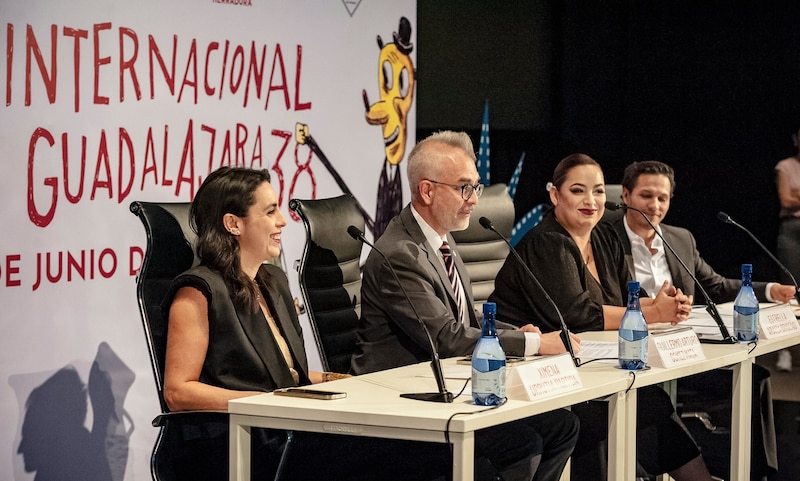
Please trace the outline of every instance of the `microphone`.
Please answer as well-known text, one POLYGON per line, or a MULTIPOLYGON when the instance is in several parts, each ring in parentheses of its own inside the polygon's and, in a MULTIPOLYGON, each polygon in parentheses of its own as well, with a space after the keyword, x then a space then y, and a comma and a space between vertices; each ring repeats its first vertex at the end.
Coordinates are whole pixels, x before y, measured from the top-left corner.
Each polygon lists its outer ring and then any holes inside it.
POLYGON ((524 269, 527 274, 534 282, 543 293, 548 302, 552 305, 559 319, 561 327, 561 339, 570 355, 573 362, 576 367, 580 366, 581 362, 575 355, 568 329, 559 308, 551 298, 540 282, 510 243, 508 239, 495 229, 491 221, 486 217, 480 217, 479 222, 482 227, 493 232, 507 244, 511 252, 516 258, 519 263, 524 269))
POLYGON ((431 367, 438 386, 439 391, 435 393, 405 393, 400 395, 401 397, 424 401, 452 403, 454 399, 453 394, 447 390, 444 376, 439 356, 429 331, 422 320, 403 285, 400 281, 393 266, 385 254, 366 239, 363 232, 351 224, 347 229, 348 234, 353 238, 358 241, 369 246, 382 257, 389 268, 395 281, 398 285, 427 338, 431 352, 431 367))
POLYGON ((677 260, 683 269, 688 273, 703 296, 706 303, 706 310, 716 323, 723 339, 719 340, 706 338, 700 338, 700 343, 727 344, 734 344, 738 342, 735 338, 730 335, 717 309, 716 305, 711 299, 707 292, 699 282, 693 272, 686 265, 662 235, 649 218, 643 211, 625 204, 620 204, 609 201, 605 203, 605 208, 613 211, 621 209, 637 211, 643 217, 654 231, 660 238, 665 246, 677 260))
POLYGON ((748 229, 736 222, 728 215, 720 211, 717 215, 718 220, 724 223, 733 225, 746 233, 779 267, 788 277, 791 281, 795 288, 795 298, 800 305, 800 291, 796 280, 791 272, 755 237, 748 229))

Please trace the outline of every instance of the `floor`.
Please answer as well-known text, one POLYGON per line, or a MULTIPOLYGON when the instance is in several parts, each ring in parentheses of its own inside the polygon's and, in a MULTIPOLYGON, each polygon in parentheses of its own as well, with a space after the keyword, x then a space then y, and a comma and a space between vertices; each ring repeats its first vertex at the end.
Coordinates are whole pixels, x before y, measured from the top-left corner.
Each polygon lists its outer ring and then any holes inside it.
POLYGON ((776 428, 779 471, 775 481, 795 481, 800 480, 800 346, 794 346, 790 351, 792 355, 793 367, 792 372, 780 372, 775 369, 775 364, 777 360, 777 353, 759 357, 757 362, 771 371, 771 384, 773 396, 773 405, 776 428))

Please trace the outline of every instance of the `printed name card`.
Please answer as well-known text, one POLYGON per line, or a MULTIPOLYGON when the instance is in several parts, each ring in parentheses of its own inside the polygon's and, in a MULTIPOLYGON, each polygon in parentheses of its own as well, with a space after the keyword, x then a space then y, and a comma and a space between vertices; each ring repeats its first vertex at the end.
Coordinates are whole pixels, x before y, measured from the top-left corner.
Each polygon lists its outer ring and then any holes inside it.
POLYGON ((699 340, 694 330, 690 327, 678 328, 680 329, 669 330, 662 333, 653 333, 649 336, 648 349, 648 364, 657 367, 669 368, 695 362, 706 359, 699 340))
POLYGON ((759 315, 759 323, 762 337, 766 339, 770 339, 782 337, 800 332, 800 324, 794 314, 792 306, 788 304, 782 304, 761 309, 759 315))
POLYGON ((507 382, 507 396, 512 399, 532 401, 562 393, 578 390, 582 388, 580 376, 570 356, 566 353, 558 356, 548 356, 529 362, 517 364, 511 368, 507 382))

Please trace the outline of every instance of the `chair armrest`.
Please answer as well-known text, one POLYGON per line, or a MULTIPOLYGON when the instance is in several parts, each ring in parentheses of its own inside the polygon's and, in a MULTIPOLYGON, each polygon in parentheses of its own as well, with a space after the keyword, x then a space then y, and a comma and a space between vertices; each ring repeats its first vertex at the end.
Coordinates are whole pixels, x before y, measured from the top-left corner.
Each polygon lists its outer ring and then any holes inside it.
POLYGON ((163 427, 170 421, 189 424, 200 422, 223 422, 227 423, 228 419, 228 413, 224 411, 181 411, 177 412, 161 413, 153 419, 151 423, 153 427, 163 427))

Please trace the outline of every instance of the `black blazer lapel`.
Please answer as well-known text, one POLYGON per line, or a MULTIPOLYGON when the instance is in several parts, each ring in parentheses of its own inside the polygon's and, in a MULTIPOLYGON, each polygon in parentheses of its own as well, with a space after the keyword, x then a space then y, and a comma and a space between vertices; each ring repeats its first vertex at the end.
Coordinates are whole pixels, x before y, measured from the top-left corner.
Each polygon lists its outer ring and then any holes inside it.
POLYGON ((260 311, 246 313, 238 312, 239 320, 245 333, 264 364, 265 367, 270 376, 274 381, 276 386, 293 386, 295 383, 283 359, 278 346, 272 335, 266 319, 262 312, 260 311))

